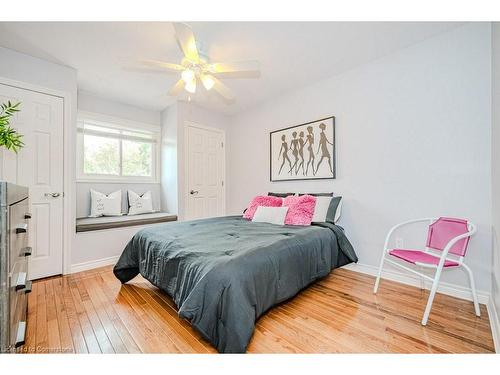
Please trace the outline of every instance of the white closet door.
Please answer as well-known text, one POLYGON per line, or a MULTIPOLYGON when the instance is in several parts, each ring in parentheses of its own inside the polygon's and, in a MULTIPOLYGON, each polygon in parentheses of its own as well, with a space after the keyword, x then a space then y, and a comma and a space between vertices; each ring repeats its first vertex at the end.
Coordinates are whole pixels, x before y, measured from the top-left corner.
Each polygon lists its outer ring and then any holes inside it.
POLYGON ((21 102, 20 109, 12 122, 13 127, 24 135, 23 140, 25 146, 17 155, 13 152, 2 149, 2 180, 29 187, 30 200, 32 217, 30 225, 30 245, 33 249, 29 268, 30 279, 34 279, 61 274, 63 269, 63 99, 59 97, 5 85, 0 84, 0 102, 21 102))
POLYGON ((186 127, 187 137, 187 161, 186 159, 187 171, 186 214, 185 216, 187 220, 219 216, 224 214, 223 174, 224 168, 223 133, 219 131, 189 125, 186 127))

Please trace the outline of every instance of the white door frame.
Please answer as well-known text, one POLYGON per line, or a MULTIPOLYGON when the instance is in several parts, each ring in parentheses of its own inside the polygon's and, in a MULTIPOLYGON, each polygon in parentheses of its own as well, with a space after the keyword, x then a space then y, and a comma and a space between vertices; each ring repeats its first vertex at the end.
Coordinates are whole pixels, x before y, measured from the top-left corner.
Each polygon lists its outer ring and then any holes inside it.
POLYGON ((73 158, 75 147, 74 127, 72 124, 71 93, 66 91, 55 90, 33 84, 5 78, 0 76, 0 84, 11 86, 17 88, 41 93, 63 98, 63 137, 64 141, 63 150, 63 229, 63 251, 62 268, 63 274, 67 274, 71 273, 71 251, 73 246, 76 218, 74 208, 75 184, 72 178, 73 172, 76 165, 73 158))
POLYGON ((189 156, 188 137, 188 133, 187 128, 192 127, 214 132, 221 134, 222 138, 223 145, 222 150, 223 155, 222 176, 223 183, 222 190, 222 196, 223 204, 222 209, 223 215, 226 215, 226 146, 226 135, 223 129, 202 125, 198 123, 190 121, 185 121, 184 124, 183 134, 184 134, 184 179, 183 187, 184 193, 181 195, 184 197, 183 208, 184 206, 184 211, 181 218, 185 219, 188 205, 189 194, 188 193, 188 182, 189 165, 188 160, 189 156))

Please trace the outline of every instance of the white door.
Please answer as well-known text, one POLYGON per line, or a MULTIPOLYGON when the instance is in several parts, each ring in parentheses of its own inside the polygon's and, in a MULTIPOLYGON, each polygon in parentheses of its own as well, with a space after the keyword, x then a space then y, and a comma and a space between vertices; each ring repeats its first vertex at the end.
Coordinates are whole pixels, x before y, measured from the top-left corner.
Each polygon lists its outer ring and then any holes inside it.
POLYGON ((225 166, 224 147, 224 133, 218 130, 192 125, 186 126, 187 140, 186 164, 187 168, 186 174, 187 178, 186 190, 186 220, 220 216, 224 215, 225 206, 224 201, 224 170, 225 166))
POLYGON ((0 102, 21 102, 20 109, 11 124, 23 135, 24 148, 20 150, 17 155, 13 152, 2 149, 1 175, 3 180, 17 184, 29 187, 29 191, 32 217, 30 225, 30 245, 33 249, 29 267, 30 278, 34 279, 61 274, 63 269, 63 99, 59 97, 0 84, 0 102))

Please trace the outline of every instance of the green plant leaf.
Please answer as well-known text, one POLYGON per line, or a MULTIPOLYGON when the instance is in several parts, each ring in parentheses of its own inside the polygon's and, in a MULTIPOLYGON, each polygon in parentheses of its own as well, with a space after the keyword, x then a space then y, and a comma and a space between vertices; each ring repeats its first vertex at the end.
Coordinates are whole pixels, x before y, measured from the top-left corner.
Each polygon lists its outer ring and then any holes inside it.
POLYGON ((9 101, 6 103, 2 103, 0 106, 0 147, 3 146, 7 149, 15 152, 16 154, 24 145, 22 139, 23 135, 19 133, 14 129, 10 125, 10 121, 12 117, 15 113, 20 111, 20 102, 14 104, 9 101))

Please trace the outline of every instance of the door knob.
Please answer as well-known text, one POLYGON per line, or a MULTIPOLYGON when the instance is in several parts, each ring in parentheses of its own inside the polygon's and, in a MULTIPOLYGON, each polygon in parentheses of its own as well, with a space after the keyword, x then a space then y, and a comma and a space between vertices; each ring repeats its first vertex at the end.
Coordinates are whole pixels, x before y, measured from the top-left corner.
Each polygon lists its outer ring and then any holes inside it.
POLYGON ((198 192, 200 191, 191 190, 190 193, 192 195, 200 193, 198 192))
POLYGON ((58 197, 62 194, 57 192, 53 192, 51 193, 45 193, 44 196, 47 197, 57 198, 58 197))

